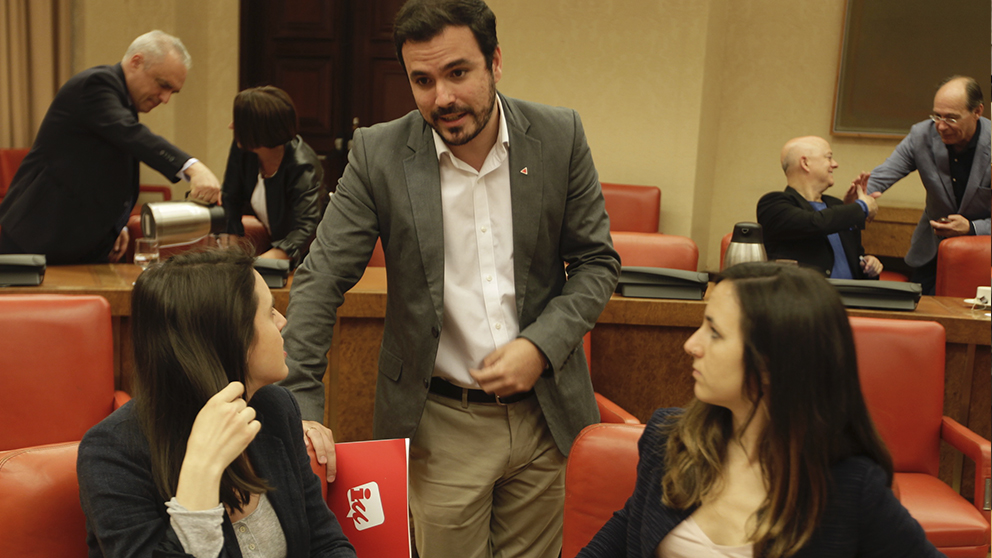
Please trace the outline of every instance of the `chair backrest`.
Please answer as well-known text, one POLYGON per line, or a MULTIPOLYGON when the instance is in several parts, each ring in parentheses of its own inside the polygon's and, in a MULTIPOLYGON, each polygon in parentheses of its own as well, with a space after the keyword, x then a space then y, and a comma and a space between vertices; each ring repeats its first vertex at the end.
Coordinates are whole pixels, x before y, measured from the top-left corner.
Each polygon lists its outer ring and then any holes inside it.
POLYGON ((370 267, 385 267, 385 260, 384 251, 381 242, 381 238, 377 240, 373 253, 367 265, 370 267))
POLYGON ((659 228, 660 202, 661 198, 660 188, 652 186, 640 186, 606 183, 601 183, 606 209, 610 219, 610 231, 658 232, 659 228))
POLYGON ((58 444, 31 447, 0 453, 0 538, 3 542, 3 554, 7 556, 84 558, 88 557, 86 538, 85 517, 80 504, 76 465, 78 441, 58 444))
POLYGON ((0 198, 4 197, 22 161, 29 151, 29 148, 17 148, 15 149, 0 149, 0 198))
POLYGON ((110 414, 114 408, 113 338, 109 303, 100 296, 28 294, 0 296, 0 426, 0 450, 12 449, 81 439, 88 429, 110 414))
POLYGON ((659 267, 692 271, 696 271, 698 263, 698 248, 694 241, 687 237, 657 233, 651 233, 612 231, 611 235, 613 240, 614 247, 620 255, 622 264, 628 266, 659 267))
POLYGON ((923 473, 937 476, 939 457, 940 433, 943 412, 945 355, 945 332, 943 326, 935 322, 907 320, 853 317, 850 320, 857 349, 860 380, 866 404, 878 430, 892 455, 895 471, 923 473))
POLYGON ((733 232, 725 234, 721 240, 720 257, 720 268, 722 271, 724 262, 725 255, 733 236, 733 232))
POLYGON ((572 558, 589 542, 615 511, 621 509, 634 490, 637 466, 639 458, 637 444, 645 425, 617 424, 605 424, 599 423, 588 426, 580 432, 573 443, 566 468, 562 558, 572 558))
POLYGON ((990 286, 990 267, 992 267, 992 244, 988 236, 962 236, 944 239, 938 246, 937 271, 935 292, 936 296, 948 296, 970 298, 975 296, 977 286, 990 286))

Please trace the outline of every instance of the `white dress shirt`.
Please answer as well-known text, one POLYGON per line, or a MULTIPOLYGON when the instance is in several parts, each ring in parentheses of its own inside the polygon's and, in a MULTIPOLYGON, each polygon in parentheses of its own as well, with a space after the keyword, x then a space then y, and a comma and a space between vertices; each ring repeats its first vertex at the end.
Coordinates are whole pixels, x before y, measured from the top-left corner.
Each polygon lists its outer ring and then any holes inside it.
POLYGON ((508 157, 509 137, 501 101, 497 99, 499 106, 499 129, 497 139, 479 171, 455 157, 437 133, 433 133, 439 163, 444 237, 444 317, 433 374, 461 387, 480 389, 479 385, 469 374, 469 368, 481 369, 483 359, 497 348, 515 339, 519 332, 515 298, 513 252, 513 229, 508 157))

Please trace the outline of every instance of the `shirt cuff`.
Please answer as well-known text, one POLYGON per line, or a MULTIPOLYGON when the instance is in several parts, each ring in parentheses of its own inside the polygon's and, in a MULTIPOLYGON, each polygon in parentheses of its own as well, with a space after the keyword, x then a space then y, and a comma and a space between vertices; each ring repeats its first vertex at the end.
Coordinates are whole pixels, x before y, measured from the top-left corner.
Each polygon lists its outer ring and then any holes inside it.
POLYGON ((224 507, 220 504, 211 509, 196 511, 191 511, 182 506, 174 497, 166 503, 167 511, 170 517, 170 524, 185 551, 196 558, 215 558, 223 548, 223 540, 222 524, 224 516, 224 507))
POLYGON ((186 175, 185 171, 194 164, 200 162, 195 158, 191 158, 185 162, 181 169, 177 174, 177 177, 188 182, 189 182, 190 178, 186 175))
POLYGON ((860 200, 856 200, 856 203, 861 206, 862 209, 866 217, 866 219, 869 215, 869 210, 867 205, 865 201, 858 199, 860 200))

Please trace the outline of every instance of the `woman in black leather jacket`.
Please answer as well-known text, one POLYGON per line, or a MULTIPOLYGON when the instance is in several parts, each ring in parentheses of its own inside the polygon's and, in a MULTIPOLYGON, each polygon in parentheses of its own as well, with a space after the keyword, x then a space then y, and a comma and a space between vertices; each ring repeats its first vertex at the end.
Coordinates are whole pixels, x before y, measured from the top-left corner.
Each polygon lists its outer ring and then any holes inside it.
POLYGON ((223 205, 228 215, 228 234, 245 236, 241 215, 254 215, 265 227, 271 239, 271 246, 259 256, 264 258, 287 259, 295 266, 306 253, 320 218, 320 197, 323 192, 323 170, 315 152, 297 134, 297 120, 295 106, 287 94, 275 86, 248 88, 235 97, 232 126, 234 137, 223 182, 223 205))

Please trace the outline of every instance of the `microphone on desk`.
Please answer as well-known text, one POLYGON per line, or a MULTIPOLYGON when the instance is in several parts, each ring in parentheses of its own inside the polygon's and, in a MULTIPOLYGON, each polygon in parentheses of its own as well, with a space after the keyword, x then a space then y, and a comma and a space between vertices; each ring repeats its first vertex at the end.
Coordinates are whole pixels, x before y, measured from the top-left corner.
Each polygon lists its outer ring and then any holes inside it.
POLYGON ((226 231, 226 217, 223 208, 219 206, 205 206, 198 203, 183 201, 169 201, 148 203, 144 204, 141 211, 141 227, 143 235, 148 238, 157 238, 160 247, 178 246, 193 243, 211 234, 219 234, 226 231))

